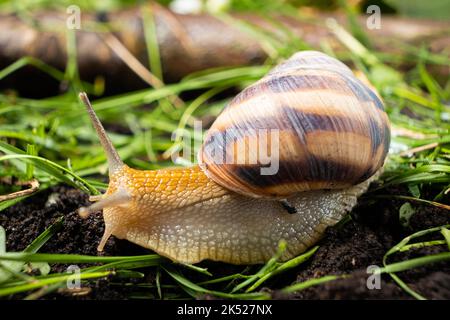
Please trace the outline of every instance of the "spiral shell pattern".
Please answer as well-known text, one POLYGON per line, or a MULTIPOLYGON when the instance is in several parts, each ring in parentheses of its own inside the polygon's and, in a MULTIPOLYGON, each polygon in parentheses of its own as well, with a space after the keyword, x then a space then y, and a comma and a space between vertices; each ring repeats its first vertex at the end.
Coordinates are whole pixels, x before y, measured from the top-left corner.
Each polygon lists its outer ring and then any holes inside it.
POLYGON ((206 174, 217 183, 233 191, 254 197, 283 198, 298 192, 323 189, 338 189, 352 186, 368 179, 384 164, 390 141, 390 124, 381 99, 374 90, 356 78, 350 69, 341 62, 325 54, 314 51, 303 51, 296 54, 276 67, 259 81, 245 89, 232 100, 215 121, 208 132, 199 154, 199 164, 206 174))

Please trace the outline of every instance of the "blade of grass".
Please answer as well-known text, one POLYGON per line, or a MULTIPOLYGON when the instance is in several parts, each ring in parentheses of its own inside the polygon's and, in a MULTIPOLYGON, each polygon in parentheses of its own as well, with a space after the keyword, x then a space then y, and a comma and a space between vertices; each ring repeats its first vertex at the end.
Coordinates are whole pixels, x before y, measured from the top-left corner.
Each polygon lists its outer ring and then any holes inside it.
POLYGON ((212 276, 212 275, 206 268, 202 268, 191 264, 187 264, 183 263, 179 265, 182 266, 186 268, 194 271, 208 276, 212 276))
POLYGON ((279 246, 277 251, 271 259, 256 273, 252 276, 247 279, 234 287, 231 293, 234 293, 242 289, 268 274, 274 270, 277 266, 277 262, 280 258, 285 250, 287 245, 285 241, 280 241, 279 246))
MULTIPOLYGON (((73 274, 65 275, 47 279, 40 280, 25 284, 17 286, 4 288, 0 288, 0 296, 5 296, 18 293, 35 289, 63 282, 73 278, 73 274)), ((106 272, 88 273, 84 274, 80 274, 80 280, 85 280, 89 279, 102 278, 114 274, 114 272, 110 271, 104 271, 106 272)))
POLYGON ((345 275, 337 276, 333 275, 329 275, 320 278, 316 278, 307 280, 303 282, 294 284, 290 286, 286 287, 281 290, 284 293, 288 294, 303 290, 310 287, 322 284, 328 282, 333 281, 338 279, 342 279, 346 277, 345 275))
POLYGON ((32 57, 23 57, 21 58, 0 71, 0 80, 11 74, 16 71, 24 67, 29 65, 33 66, 42 71, 46 73, 52 77, 57 80, 63 80, 64 76, 62 72, 56 69, 51 66, 44 63, 40 60, 32 57))
POLYGON ((378 271, 381 273, 394 273, 404 271, 422 266, 428 264, 439 262, 450 261, 450 252, 444 252, 442 253, 434 254, 425 256, 411 259, 404 261, 394 263, 386 265, 378 271))
POLYGON ((62 228, 64 220, 64 216, 57 218, 57 220, 51 225, 46 229, 26 247, 23 251, 23 252, 28 253, 35 253, 55 234, 62 228))
POLYGON ((440 232, 443 228, 447 228, 450 226, 448 225, 441 226, 419 231, 403 239, 397 244, 387 251, 383 258, 383 263, 384 267, 377 271, 380 273, 388 273, 391 277, 403 290, 417 299, 422 300, 426 298, 413 290, 394 273, 414 268, 431 263, 440 262, 450 260, 450 252, 441 253, 412 259, 391 264, 387 264, 388 257, 393 254, 402 250, 411 240, 431 233, 440 232))
POLYGON ((202 287, 192 282, 183 276, 178 272, 174 269, 168 266, 166 267, 162 267, 166 272, 170 276, 178 283, 182 286, 190 291, 190 295, 195 297, 199 294, 209 294, 217 296, 222 298, 233 299, 266 299, 271 298, 269 294, 264 292, 250 293, 227 293, 216 291, 210 290, 202 287))
POLYGON ((410 244, 409 245, 405 245, 398 251, 400 252, 404 252, 413 249, 417 249, 430 246, 441 245, 445 245, 446 243, 446 241, 440 240, 436 240, 432 241, 422 242, 410 244))
POLYGON ((72 254, 57 254, 35 253, 22 253, 8 252, 0 255, 0 260, 31 262, 65 263, 99 263, 122 262, 128 262, 151 261, 157 264, 167 260, 156 254, 143 255, 139 256, 95 256, 72 254))
POLYGON ((319 246, 316 246, 311 249, 305 253, 286 262, 281 264, 275 269, 271 272, 267 273, 258 280, 251 286, 245 291, 248 292, 253 291, 266 281, 274 276, 294 268, 306 261, 318 250, 319 246))
POLYGON ((450 252, 450 230, 444 227, 442 227, 441 232, 444 237, 448 247, 448 248, 450 252))
POLYGON ((13 159, 23 159, 25 162, 34 164, 36 167, 52 176, 58 180, 66 183, 72 186, 93 194, 99 194, 98 190, 90 184, 85 180, 72 171, 57 164, 47 159, 38 156, 34 156, 28 155, 23 151, 15 147, 4 142, 0 141, 0 150, 8 154, 4 156, 0 157, 0 161, 3 161, 13 159), (63 173, 67 174, 71 176, 75 179, 74 181, 70 179, 65 175, 63 173), (77 185, 76 181, 80 182, 77 185))
POLYGON ((144 31, 144 35, 147 48, 148 58, 150 66, 151 72, 163 82, 163 77, 159 47, 154 19, 153 14, 152 5, 146 5, 148 6, 143 6, 141 10, 143 18, 144 31))

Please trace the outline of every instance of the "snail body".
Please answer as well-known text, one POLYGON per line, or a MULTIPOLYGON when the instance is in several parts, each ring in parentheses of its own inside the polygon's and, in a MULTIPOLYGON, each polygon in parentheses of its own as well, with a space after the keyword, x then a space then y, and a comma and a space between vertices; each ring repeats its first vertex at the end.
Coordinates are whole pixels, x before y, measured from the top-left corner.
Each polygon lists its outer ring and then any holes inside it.
POLYGON ((274 255, 281 240, 286 241, 287 247, 281 259, 292 258, 305 250, 319 239, 327 227, 335 224, 355 206, 358 196, 364 192, 379 173, 387 154, 390 136, 389 122, 380 99, 371 89, 354 77, 350 69, 337 60, 318 52, 306 51, 298 53, 272 70, 268 75, 243 91, 227 106, 209 130, 199 154, 199 165, 188 168, 167 169, 147 171, 135 170, 123 164, 84 94, 79 95, 88 107, 89 114, 107 154, 110 171, 109 188, 100 200, 89 207, 80 209, 81 215, 104 208, 105 232, 99 247, 101 251, 111 234, 150 249, 175 261, 187 263, 195 263, 206 259, 238 264, 264 263, 274 255), (261 141, 270 154, 271 163, 250 147, 261 141), (280 200, 289 205, 296 213, 291 215, 280 200), (236 161, 242 151, 249 157, 236 161))

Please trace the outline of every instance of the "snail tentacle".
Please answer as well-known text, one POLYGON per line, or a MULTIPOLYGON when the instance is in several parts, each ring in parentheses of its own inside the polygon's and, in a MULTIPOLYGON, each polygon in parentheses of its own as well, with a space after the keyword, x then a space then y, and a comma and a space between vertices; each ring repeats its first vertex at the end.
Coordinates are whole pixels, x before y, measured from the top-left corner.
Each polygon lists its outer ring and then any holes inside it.
POLYGON ((82 207, 78 209, 79 215, 83 218, 87 218, 90 214, 108 207, 123 206, 130 202, 131 196, 128 191, 124 188, 118 188, 114 193, 102 195, 98 201, 91 205, 87 207, 82 207))
POLYGON ((96 131, 102 146, 106 154, 108 162, 109 170, 110 175, 124 166, 124 164, 119 155, 117 151, 114 147, 111 141, 107 135, 103 126, 97 116, 86 93, 82 91, 79 95, 80 99, 86 107, 87 110, 92 123, 96 131))

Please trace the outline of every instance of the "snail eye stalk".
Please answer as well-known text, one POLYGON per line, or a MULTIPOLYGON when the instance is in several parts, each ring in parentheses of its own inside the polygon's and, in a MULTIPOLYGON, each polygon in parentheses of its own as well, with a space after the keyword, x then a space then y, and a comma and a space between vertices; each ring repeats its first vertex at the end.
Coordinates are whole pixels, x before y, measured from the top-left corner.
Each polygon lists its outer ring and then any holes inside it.
POLYGON ((109 168, 109 174, 112 174, 124 166, 124 164, 106 133, 104 128, 97 116, 86 93, 82 91, 79 95, 80 99, 86 107, 87 110, 92 123, 96 131, 102 146, 105 151, 107 157, 109 168))

